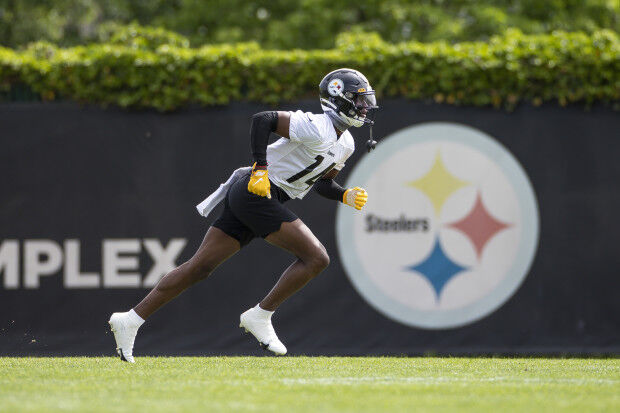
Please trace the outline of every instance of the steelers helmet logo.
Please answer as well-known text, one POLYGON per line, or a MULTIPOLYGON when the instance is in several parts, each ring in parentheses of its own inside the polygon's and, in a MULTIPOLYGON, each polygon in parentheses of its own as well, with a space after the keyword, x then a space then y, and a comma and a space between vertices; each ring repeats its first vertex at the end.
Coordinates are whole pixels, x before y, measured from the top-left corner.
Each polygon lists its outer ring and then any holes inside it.
POLYGON ((369 192, 368 204, 358 213, 339 206, 337 217, 337 242, 344 268, 354 287, 368 303, 385 316, 409 326, 433 329, 453 328, 471 323, 493 313, 515 293, 526 276, 536 251, 538 240, 538 209, 533 190, 525 172, 513 155, 493 138, 468 126, 450 123, 427 123, 403 129, 384 139, 373 155, 358 163, 348 179, 347 187, 362 186, 369 192))
POLYGON ((339 95, 343 92, 344 88, 344 84, 342 80, 337 78, 331 80, 328 85, 328 92, 331 96, 335 96, 339 95))

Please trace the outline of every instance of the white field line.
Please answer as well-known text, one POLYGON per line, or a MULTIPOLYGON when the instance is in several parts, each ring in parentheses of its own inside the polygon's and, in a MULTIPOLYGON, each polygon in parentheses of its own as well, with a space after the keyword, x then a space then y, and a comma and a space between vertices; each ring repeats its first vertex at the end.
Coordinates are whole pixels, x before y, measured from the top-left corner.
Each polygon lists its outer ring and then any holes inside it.
POLYGON ((569 384, 584 385, 589 384, 612 385, 620 385, 620 380, 610 379, 588 378, 526 378, 504 377, 498 377, 479 378, 449 377, 328 377, 306 378, 283 378, 278 380, 284 384, 291 385, 301 384, 302 385, 333 385, 337 384, 346 385, 358 385, 362 384, 377 385, 410 384, 433 385, 459 383, 467 384, 482 383, 525 384, 569 384))

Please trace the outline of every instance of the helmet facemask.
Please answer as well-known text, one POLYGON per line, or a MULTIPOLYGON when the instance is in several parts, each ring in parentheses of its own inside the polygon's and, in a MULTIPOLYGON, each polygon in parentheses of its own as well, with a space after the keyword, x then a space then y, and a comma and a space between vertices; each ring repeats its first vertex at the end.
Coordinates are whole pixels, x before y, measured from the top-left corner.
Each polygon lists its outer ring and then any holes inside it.
POLYGON ((361 92, 341 92, 335 96, 328 98, 330 99, 321 98, 322 107, 324 111, 331 110, 335 112, 338 116, 347 126, 360 127, 366 124, 370 125, 374 125, 374 116, 377 108, 375 94, 373 90, 361 92))

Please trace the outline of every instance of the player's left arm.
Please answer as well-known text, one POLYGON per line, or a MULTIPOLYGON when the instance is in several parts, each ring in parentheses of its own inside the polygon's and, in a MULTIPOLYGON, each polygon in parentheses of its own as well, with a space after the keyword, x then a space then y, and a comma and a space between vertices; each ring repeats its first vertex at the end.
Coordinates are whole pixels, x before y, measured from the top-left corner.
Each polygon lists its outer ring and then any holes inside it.
POLYGON ((367 191, 359 187, 345 189, 336 182, 334 180, 339 171, 333 168, 314 184, 315 190, 322 196, 326 198, 340 201, 359 210, 366 204, 368 197, 367 191))

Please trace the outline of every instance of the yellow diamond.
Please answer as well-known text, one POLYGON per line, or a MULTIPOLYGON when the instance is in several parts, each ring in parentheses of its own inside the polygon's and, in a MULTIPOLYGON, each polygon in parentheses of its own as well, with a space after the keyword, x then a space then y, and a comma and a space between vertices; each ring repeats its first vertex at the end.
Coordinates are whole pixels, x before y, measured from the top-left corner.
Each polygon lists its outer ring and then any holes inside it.
POLYGON ((405 183, 406 185, 419 189, 429 197, 434 207, 437 217, 439 215, 444 202, 451 194, 460 188, 470 183, 459 179, 450 173, 446 168, 438 151, 433 165, 428 173, 420 179, 405 183))

